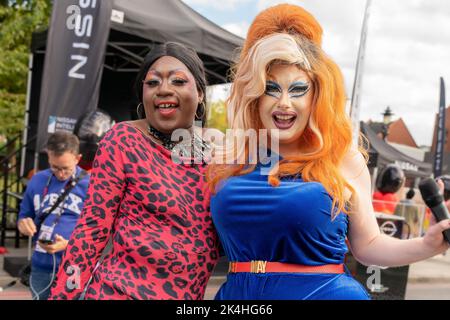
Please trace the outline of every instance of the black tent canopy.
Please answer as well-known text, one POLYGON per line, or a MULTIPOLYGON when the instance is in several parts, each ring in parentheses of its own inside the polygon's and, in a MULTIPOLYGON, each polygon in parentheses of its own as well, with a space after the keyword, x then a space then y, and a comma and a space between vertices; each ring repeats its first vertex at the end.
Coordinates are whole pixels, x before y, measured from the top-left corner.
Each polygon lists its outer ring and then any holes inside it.
MULTIPOLYGON (((243 42, 243 39, 221 28, 196 12, 180 0, 113 0, 113 7, 110 29, 104 61, 104 65, 100 88, 98 108, 105 110, 118 121, 134 119, 137 102, 134 96, 133 89, 135 77, 141 63, 154 44, 169 41, 177 41, 195 49, 204 63, 209 85, 227 82, 229 70, 243 42)), ((27 123, 26 142, 36 135, 39 118, 39 103, 47 36, 47 31, 33 34, 31 49, 31 79, 28 90, 27 123)), ((24 167, 22 173, 26 172, 35 167, 34 162, 35 147, 27 148, 24 167)), ((45 165, 41 159, 40 164, 45 165)))
POLYGON ((180 1, 114 0, 113 15, 121 12, 125 12, 125 18, 123 23, 119 23, 112 19, 112 29, 126 33, 135 35, 152 41, 163 42, 169 40, 180 42, 185 44, 194 48, 199 52, 213 58, 224 60, 228 63, 230 59, 230 55, 236 48, 242 44, 242 39, 211 22, 180 1))
MULTIPOLYGON (((180 0, 113 0, 113 8, 110 34, 105 59, 105 68, 118 72, 125 72, 136 71, 146 53, 151 49, 152 43, 160 43, 168 41, 174 41, 182 43, 195 49, 201 57, 207 69, 209 84, 223 83, 227 81, 227 72, 233 59, 237 53, 237 49, 242 45, 243 39, 223 29, 199 14, 180 0)), ((46 31, 34 35, 32 45, 32 52, 45 50, 46 38, 46 31)))
POLYGON ((392 163, 399 165, 404 171, 406 176, 411 178, 428 177, 432 174, 432 165, 428 163, 417 160, 399 151, 378 137, 374 131, 365 123, 361 121, 360 126, 361 130, 368 140, 370 145, 369 152, 369 157, 377 157, 376 166, 383 167, 392 163))

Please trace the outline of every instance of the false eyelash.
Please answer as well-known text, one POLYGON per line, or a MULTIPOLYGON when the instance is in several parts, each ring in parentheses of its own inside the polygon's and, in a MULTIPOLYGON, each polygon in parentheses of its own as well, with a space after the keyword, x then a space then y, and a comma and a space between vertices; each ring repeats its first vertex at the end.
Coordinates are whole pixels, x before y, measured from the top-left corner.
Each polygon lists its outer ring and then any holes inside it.
POLYGON ((172 82, 180 84, 184 84, 188 82, 188 80, 180 78, 175 78, 177 79, 173 79, 172 82))
POLYGON ((291 86, 287 91, 295 97, 300 97, 304 95, 309 91, 310 87, 308 83, 304 83, 306 84, 299 84, 291 86))
POLYGON ((281 87, 278 84, 271 81, 268 81, 266 84, 265 88, 265 92, 274 92, 274 91, 279 93, 283 92, 282 91, 281 87))
POLYGON ((301 91, 305 91, 305 92, 309 90, 309 86, 296 86, 291 88, 287 91, 290 92, 301 91))
POLYGON ((143 83, 150 86, 155 85, 160 83, 160 81, 158 80, 149 80, 145 81, 144 79, 143 83))
POLYGON ((276 87, 277 86, 266 85, 266 86, 265 90, 268 91, 272 91, 281 92, 280 88, 276 87))

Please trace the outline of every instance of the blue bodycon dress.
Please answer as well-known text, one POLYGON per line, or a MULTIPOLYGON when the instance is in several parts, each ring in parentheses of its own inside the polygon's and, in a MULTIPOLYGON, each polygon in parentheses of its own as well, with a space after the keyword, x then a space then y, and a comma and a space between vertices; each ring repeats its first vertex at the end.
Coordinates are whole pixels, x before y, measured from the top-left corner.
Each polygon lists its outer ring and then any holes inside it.
MULTIPOLYGON (((217 192, 211 199, 211 210, 213 221, 217 230, 227 257, 229 261, 247 262, 253 260, 260 260, 307 265, 342 264, 348 248, 345 241, 348 227, 348 216, 342 212, 332 221, 331 216, 332 199, 323 186, 317 182, 305 182, 300 178, 284 178, 278 187, 269 186, 267 175, 261 175, 260 171, 263 166, 259 164, 255 170, 249 174, 229 178, 220 185, 217 192)), ((348 272, 343 274, 295 273, 245 273, 229 273, 226 281, 217 292, 216 299, 223 300, 257 299, 272 300, 282 299, 289 300, 317 299, 326 300, 359 299, 371 299, 366 290, 348 272)))

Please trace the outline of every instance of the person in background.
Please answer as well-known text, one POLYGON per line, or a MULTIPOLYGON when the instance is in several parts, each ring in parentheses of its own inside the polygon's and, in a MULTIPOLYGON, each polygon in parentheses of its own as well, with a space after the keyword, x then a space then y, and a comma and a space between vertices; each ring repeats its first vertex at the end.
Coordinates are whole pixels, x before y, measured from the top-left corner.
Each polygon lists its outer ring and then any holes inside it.
POLYGON ((80 142, 80 152, 82 156, 79 166, 85 170, 90 172, 98 146, 100 140, 112 127, 115 123, 115 120, 105 111, 100 109, 96 109, 81 116, 77 121, 74 128, 74 133, 78 138, 80 142))
POLYGON ((397 204, 400 200, 397 193, 404 185, 405 181, 405 176, 403 170, 398 166, 394 164, 390 164, 385 166, 378 175, 376 181, 376 185, 377 191, 374 192, 373 197, 373 203, 374 211, 381 213, 393 214, 395 210, 397 204))
POLYGON ((446 204, 450 211, 450 175, 443 175, 436 178, 436 179, 443 192, 444 199, 446 204))
POLYGON ((418 206, 414 200, 415 192, 413 188, 410 188, 406 194, 406 197, 399 202, 395 209, 394 214, 405 218, 405 224, 406 224, 403 228, 403 233, 402 238, 412 238, 416 237, 421 236, 420 230, 421 224, 421 214, 418 206))
POLYGON ((67 246, 68 241, 80 216, 88 188, 89 176, 77 165, 81 158, 79 151, 79 140, 75 135, 65 132, 56 132, 49 137, 46 147, 48 157, 49 169, 36 172, 28 183, 20 208, 18 219, 18 228, 21 233, 27 236, 31 236, 35 248, 32 257, 31 265, 30 288, 34 300, 47 300, 51 284, 55 276, 61 261, 62 255, 67 246), (59 202, 56 207, 55 202, 59 202))

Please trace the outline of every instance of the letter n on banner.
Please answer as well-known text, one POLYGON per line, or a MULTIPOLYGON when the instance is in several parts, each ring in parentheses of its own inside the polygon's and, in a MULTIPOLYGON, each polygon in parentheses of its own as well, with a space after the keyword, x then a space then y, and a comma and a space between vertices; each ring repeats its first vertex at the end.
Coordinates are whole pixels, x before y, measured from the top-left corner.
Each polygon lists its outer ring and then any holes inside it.
POLYGON ((112 0, 59 0, 53 2, 53 7, 51 21, 48 33, 40 99, 37 151, 42 151, 50 133, 57 131, 64 131, 73 132, 75 124, 80 116, 97 108, 104 58, 110 27, 110 20, 112 8, 112 0))

